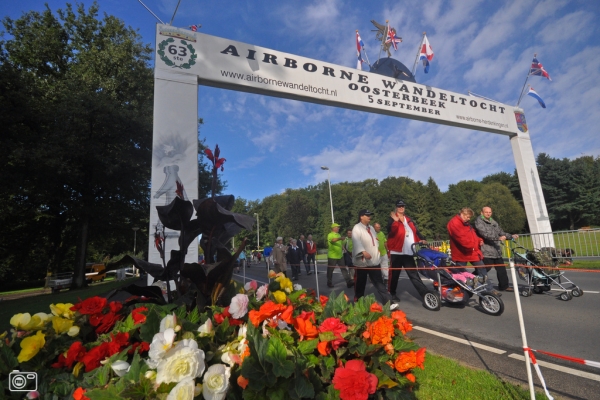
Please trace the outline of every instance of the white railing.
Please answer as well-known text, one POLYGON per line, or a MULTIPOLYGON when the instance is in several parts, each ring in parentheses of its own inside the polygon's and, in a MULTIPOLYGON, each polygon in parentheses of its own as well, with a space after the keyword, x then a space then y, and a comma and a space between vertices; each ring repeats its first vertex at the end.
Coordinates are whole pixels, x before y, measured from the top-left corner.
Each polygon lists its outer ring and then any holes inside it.
POLYGON ((589 228, 570 231, 561 231, 549 233, 527 234, 523 234, 519 235, 518 242, 523 247, 534 250, 539 250, 545 248, 552 248, 557 255, 557 257, 581 259, 600 257, 600 228, 589 229, 589 228), (570 253, 570 256, 564 253, 570 253))

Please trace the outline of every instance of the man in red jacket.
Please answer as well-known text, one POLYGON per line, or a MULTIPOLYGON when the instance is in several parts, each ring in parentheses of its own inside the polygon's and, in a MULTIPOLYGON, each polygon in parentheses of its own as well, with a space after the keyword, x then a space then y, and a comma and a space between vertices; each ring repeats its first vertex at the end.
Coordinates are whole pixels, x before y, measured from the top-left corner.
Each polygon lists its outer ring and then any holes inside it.
POLYGON ((476 268, 475 274, 479 275, 478 279, 480 283, 485 283, 488 290, 498 294, 488 282, 487 273, 480 248, 483 242, 469 222, 474 214, 471 208, 465 207, 447 223, 447 228, 450 238, 451 259, 459 266, 464 267, 469 263, 476 268))
POLYGON ((422 281, 417 271, 414 257, 411 245, 414 243, 425 242, 419 232, 415 224, 405 213, 406 204, 401 200, 396 201, 396 210, 392 212, 389 219, 387 228, 388 232, 387 247, 391 256, 391 269, 389 273, 388 290, 396 302, 400 301, 399 297, 396 293, 399 277, 404 267, 410 280, 415 288, 423 298, 429 291, 422 281))

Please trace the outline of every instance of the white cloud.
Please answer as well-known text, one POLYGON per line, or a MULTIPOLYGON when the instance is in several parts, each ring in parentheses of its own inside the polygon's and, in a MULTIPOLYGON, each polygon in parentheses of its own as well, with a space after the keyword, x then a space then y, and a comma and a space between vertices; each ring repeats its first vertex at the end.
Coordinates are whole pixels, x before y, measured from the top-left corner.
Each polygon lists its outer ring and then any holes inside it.
POLYGON ((588 38, 593 30, 590 25, 596 20, 591 12, 578 11, 576 12, 570 13, 546 26, 537 34, 537 39, 543 42, 559 42, 563 41, 573 43, 580 42, 588 38))

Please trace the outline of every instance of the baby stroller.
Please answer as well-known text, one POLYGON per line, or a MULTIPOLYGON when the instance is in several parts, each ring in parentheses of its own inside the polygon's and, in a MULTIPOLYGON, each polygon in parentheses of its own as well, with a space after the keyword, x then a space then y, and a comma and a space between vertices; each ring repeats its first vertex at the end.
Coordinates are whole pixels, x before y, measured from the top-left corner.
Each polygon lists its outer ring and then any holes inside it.
POLYGON ((519 293, 524 297, 530 297, 532 293, 540 294, 551 290, 552 284, 560 287, 563 291, 559 296, 560 300, 569 301, 574 297, 578 297, 582 296, 584 292, 564 275, 564 273, 558 268, 559 262, 548 249, 536 250, 529 250, 515 243, 512 248, 512 253, 516 271, 520 278, 526 282, 526 286, 521 288, 519 293))
POLYGON ((431 249, 426 244, 416 243, 412 245, 412 251, 416 258, 419 271, 422 275, 433 280, 434 287, 438 293, 429 293, 425 295, 424 302, 425 306, 431 310, 439 310, 441 301, 454 304, 461 303, 468 303, 469 299, 474 295, 478 296, 480 305, 484 312, 491 315, 498 316, 502 314, 504 310, 504 305, 500 297, 486 290, 485 285, 480 285, 474 284, 472 280, 464 282, 454 277, 454 273, 467 272, 464 268, 455 266, 449 259, 448 254, 431 249))

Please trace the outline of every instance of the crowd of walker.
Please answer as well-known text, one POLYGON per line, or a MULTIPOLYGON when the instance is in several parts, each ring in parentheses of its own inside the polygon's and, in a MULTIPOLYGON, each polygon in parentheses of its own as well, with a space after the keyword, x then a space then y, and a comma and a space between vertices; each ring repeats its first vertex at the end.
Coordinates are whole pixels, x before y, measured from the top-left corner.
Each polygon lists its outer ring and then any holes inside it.
MULTIPOLYGON (((406 203, 402 200, 398 200, 387 221, 387 237, 379 223, 371 224, 372 212, 367 209, 359 210, 357 223, 342 236, 339 224, 333 223, 327 238, 327 287, 334 288, 333 277, 334 269, 338 267, 348 288, 354 288, 355 301, 363 296, 368 278, 374 286, 376 295, 382 303, 391 302, 392 309, 397 308, 400 301, 398 282, 403 268, 422 299, 431 291, 426 287, 418 273, 413 251, 415 243, 427 244, 416 224, 406 213, 406 203)), ((452 269, 453 277, 476 287, 483 286, 489 291, 501 297, 501 291, 514 291, 509 286, 507 271, 502 255, 501 243, 505 240, 517 239, 518 235, 512 235, 504 231, 492 217, 492 208, 485 206, 472 225, 473 210, 465 206, 447 223, 452 261, 458 266, 452 269), (494 289, 487 273, 495 266, 498 279, 498 290, 494 289), (476 269, 472 272, 465 270, 468 263, 476 269)), ((272 247, 268 245, 262 251, 241 252, 239 261, 241 267, 251 267, 252 263, 259 263, 263 257, 268 269, 288 275, 288 266, 292 280, 299 280, 303 265, 307 276, 317 272, 315 258, 318 250, 310 233, 306 238, 301 234, 298 239, 290 238, 285 245, 283 237, 278 237, 272 247)))

